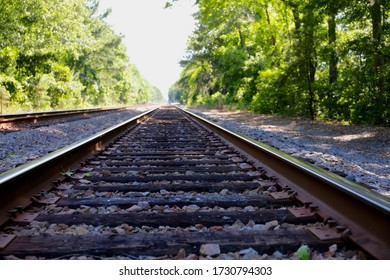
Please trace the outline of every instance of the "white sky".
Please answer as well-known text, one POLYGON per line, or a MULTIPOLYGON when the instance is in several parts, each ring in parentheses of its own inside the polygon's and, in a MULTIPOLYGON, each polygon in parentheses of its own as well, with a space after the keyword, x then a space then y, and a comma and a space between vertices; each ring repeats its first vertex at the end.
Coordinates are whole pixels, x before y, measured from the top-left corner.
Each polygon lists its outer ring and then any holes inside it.
POLYGON ((192 33, 195 28, 195 24, 192 15, 196 10, 193 0, 181 0, 172 7, 164 10, 165 4, 168 0, 100 0, 100 8, 105 9, 111 7, 113 11, 106 21, 115 28, 113 29, 119 34, 125 35, 124 42, 127 47, 127 51, 130 57, 131 62, 137 66, 143 76, 155 86, 159 88, 165 97, 171 85, 176 82, 180 75, 181 69, 178 63, 184 57, 188 38, 192 33))

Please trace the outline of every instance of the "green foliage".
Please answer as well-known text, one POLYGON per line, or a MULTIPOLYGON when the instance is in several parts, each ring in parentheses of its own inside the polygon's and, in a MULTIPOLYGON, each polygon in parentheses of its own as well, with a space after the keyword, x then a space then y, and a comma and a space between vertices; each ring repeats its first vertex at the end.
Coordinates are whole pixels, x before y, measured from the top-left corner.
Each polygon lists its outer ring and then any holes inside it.
POLYGON ((80 107, 128 104, 161 100, 161 93, 142 77, 134 65, 130 63, 125 47, 122 42, 122 37, 116 34, 104 20, 109 15, 110 10, 101 15, 98 14, 98 1, 88 0, 0 0, 0 93, 2 113, 11 110, 27 110, 62 109, 80 107))
POLYGON ((390 40, 389 1, 372 1, 318 0, 314 1, 238 0, 198 0, 199 12, 195 15, 198 25, 188 44, 188 57, 182 62, 183 70, 180 78, 172 88, 170 94, 171 99, 184 104, 218 106, 213 100, 222 95, 224 104, 249 109, 255 112, 293 115, 358 123, 386 124, 390 123, 390 40))

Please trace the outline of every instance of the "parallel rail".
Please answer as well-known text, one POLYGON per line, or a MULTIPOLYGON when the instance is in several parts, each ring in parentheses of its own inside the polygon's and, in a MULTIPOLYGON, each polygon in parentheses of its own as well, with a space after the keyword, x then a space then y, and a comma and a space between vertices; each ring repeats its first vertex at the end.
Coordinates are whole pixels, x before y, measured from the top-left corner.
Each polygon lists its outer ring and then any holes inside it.
POLYGON ((63 118, 71 116, 86 116, 93 113, 99 113, 112 111, 123 110, 127 109, 129 107, 103 107, 101 108, 82 109, 66 110, 61 110, 41 112, 35 112, 16 114, 8 114, 0 115, 0 127, 6 127, 14 125, 12 124, 29 123, 38 123, 38 122, 52 119, 56 119, 63 118))
MULTIPOLYGON (((73 253, 108 254, 130 252, 143 255, 146 251, 153 255, 173 254, 183 247, 189 252, 199 250, 201 243, 218 242, 224 250, 240 249, 244 246, 254 247, 260 250, 272 250, 278 244, 269 244, 278 240, 283 243, 282 248, 292 250, 302 242, 321 247, 334 243, 349 242, 360 248, 376 259, 390 259, 390 200, 365 189, 338 176, 287 155, 273 148, 216 125, 183 109, 180 114, 164 116, 164 112, 152 119, 147 119, 158 111, 152 110, 121 124, 36 161, 0 175, 0 224, 14 223, 17 216, 37 203, 54 203, 60 207, 76 208, 81 206, 98 207, 110 204, 125 208, 141 205, 147 199, 149 206, 186 207, 195 204, 195 208, 213 205, 217 207, 261 207, 253 213, 228 212, 164 213, 129 213, 121 215, 60 215, 39 215, 37 220, 51 223, 100 224, 115 226, 126 223, 136 226, 156 227, 160 225, 185 226, 200 224, 207 227, 221 227, 238 219, 248 222, 263 224, 275 219, 279 222, 304 223, 324 222, 325 226, 310 232, 303 230, 294 233, 280 230, 261 232, 252 231, 242 232, 192 232, 142 235, 138 234, 93 238, 81 236, 67 239, 72 248, 79 248, 73 253), (82 173, 91 170, 102 175, 85 178, 86 185, 72 178, 70 184, 78 191, 157 193, 151 197, 144 198, 134 197, 126 198, 120 197, 72 200, 66 198, 53 202, 41 200, 37 194, 42 191, 46 194, 53 186, 52 181, 56 180, 55 187, 67 185, 66 181, 58 178, 58 174, 70 168, 82 173), (146 126, 136 124, 146 121, 156 129, 154 135, 147 136, 146 126), (282 207, 292 208, 291 212, 267 210, 262 207, 282 207), (97 153, 119 136, 125 137, 105 151, 97 153), (261 189, 259 197, 248 196, 244 193, 254 189, 261 189), (199 128, 199 139, 185 137, 199 128), (194 196, 185 196, 185 190, 199 193, 194 196), (178 128, 171 127, 176 117, 180 123, 178 128), (134 131, 128 136, 121 136, 128 129, 134 131), (131 156, 129 160, 122 159, 122 153, 131 156), (163 188, 168 197, 158 194, 163 188), (268 196, 267 187, 275 188, 268 196), (85 161, 83 170, 79 165, 79 161, 85 161), (111 248, 96 248, 97 244, 111 248), (196 123, 187 122, 191 117, 196 123), (210 138, 211 144, 203 143, 210 138), (218 137, 206 132, 215 132, 218 137), (241 151, 241 155, 236 154, 235 150, 241 151), (12 218, 6 212, 12 213, 12 218)), ((12 243, 4 242, 0 255, 11 253, 24 254, 21 248, 28 242, 33 242, 36 246, 26 249, 25 254, 32 254, 47 242, 47 237, 17 238, 12 243)), ((56 245, 46 252, 47 256, 57 256, 55 251, 63 245, 63 237, 57 236, 49 238, 56 245)), ((3 240, 12 240, 14 236, 3 235, 3 240)))

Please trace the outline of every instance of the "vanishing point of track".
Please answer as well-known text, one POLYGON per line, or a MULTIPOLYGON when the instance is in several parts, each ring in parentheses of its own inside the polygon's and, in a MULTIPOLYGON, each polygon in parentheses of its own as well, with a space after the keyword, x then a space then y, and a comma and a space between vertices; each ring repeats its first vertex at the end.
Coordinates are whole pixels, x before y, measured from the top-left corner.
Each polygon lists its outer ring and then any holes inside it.
POLYGON ((286 253, 296 251, 302 243, 320 251, 334 244, 363 250, 373 258, 390 259, 390 205, 389 200, 344 179, 286 155, 268 146, 228 131, 190 113, 173 107, 164 107, 147 112, 140 116, 19 168, 0 175, 0 223, 5 230, 0 232, 0 256, 14 255, 18 257, 35 256, 46 258, 58 258, 74 255, 91 255, 101 258, 113 256, 174 256, 184 249, 186 253, 198 253, 203 244, 218 244, 218 250, 225 253, 250 248, 262 253, 271 253, 277 250, 286 253), (34 231, 32 223, 45 223, 51 231, 45 234, 34 231), (71 235, 67 230, 72 226, 76 229, 71 235))

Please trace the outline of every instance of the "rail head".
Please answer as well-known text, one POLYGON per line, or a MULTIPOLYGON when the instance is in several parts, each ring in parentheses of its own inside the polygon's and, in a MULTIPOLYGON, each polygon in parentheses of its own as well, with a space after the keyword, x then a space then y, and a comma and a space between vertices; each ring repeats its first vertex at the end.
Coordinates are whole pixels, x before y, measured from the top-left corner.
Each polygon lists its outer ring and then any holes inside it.
POLYGON ((378 258, 390 258, 390 238, 388 234, 390 230, 390 199, 361 186, 338 175, 287 154, 264 143, 260 142, 242 134, 223 127, 185 109, 177 107, 181 111, 195 119, 203 125, 216 133, 259 163, 272 173, 284 179, 287 184, 293 187, 304 200, 320 206, 325 210, 325 216, 331 217, 338 220, 352 230, 351 239, 369 253, 378 258), (387 242, 388 246, 384 248, 380 245, 387 242))
POLYGON ((31 121, 37 122, 37 121, 74 116, 85 115, 95 113, 99 113, 124 110, 130 108, 127 106, 111 106, 109 107, 101 107, 81 109, 63 110, 43 111, 22 113, 12 114, 8 114, 0 115, 0 124, 5 124, 3 125, 17 123, 33 122, 31 121))

